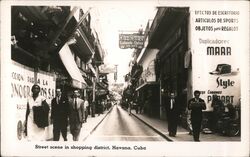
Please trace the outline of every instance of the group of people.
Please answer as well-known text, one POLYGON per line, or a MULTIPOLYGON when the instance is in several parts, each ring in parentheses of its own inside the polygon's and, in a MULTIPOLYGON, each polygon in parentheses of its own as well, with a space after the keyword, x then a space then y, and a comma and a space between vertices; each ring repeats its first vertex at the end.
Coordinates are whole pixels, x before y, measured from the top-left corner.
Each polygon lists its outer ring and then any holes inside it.
MULTIPOLYGON (((188 110, 191 110, 191 117, 192 133, 194 141, 200 141, 199 138, 201 128, 202 118, 202 110, 205 110, 206 108, 205 102, 204 100, 200 98, 200 91, 196 90, 195 92, 194 90, 194 98, 190 99, 188 102, 188 110)), ((175 137, 177 132, 177 128, 178 118, 180 114, 180 107, 179 102, 176 97, 174 93, 170 93, 170 95, 167 99, 166 104, 165 102, 166 107, 166 110, 168 125, 169 136, 174 137, 175 137)))
MULTIPOLYGON (((189 113, 187 119, 190 131, 189 134, 193 136, 193 140, 199 142, 199 138, 201 130, 202 121, 203 115, 202 110, 206 110, 206 105, 204 100, 200 98, 200 91, 196 90, 195 92, 194 90, 194 98, 192 98, 188 101, 187 108, 189 113)), ((178 118, 180 114, 180 104, 179 100, 177 100, 175 95, 174 93, 170 93, 170 97, 169 95, 166 102, 166 110, 168 125, 169 136, 173 136, 172 137, 176 136, 177 128, 178 118)), ((225 115, 225 107, 223 102, 215 95, 213 95, 213 98, 211 106, 213 107, 212 118, 212 125, 211 127, 214 132, 218 131, 217 125, 220 118, 221 119, 223 115, 224 113, 225 115)), ((230 103, 225 106, 229 109, 228 110, 227 114, 231 121, 236 120, 240 121, 240 110, 238 106, 240 106, 239 104, 235 107, 231 104, 230 103), (238 112, 235 111, 238 110, 238 112)))
POLYGON ((104 111, 109 110, 112 105, 113 102, 109 99, 105 100, 107 99, 103 99, 97 98, 95 106, 96 106, 96 110, 95 110, 98 115, 105 113, 104 112, 104 111))
MULTIPOLYGON (((87 122, 89 104, 87 98, 81 99, 80 95, 78 90, 74 90, 72 98, 68 98, 67 95, 62 94, 61 88, 56 88, 56 97, 52 99, 51 104, 51 114, 50 118, 53 125, 53 140, 58 142, 61 133, 64 141, 67 141, 67 128, 69 124, 71 134, 73 137, 73 141, 78 141, 83 123, 87 122)), ((40 91, 40 86, 36 84, 31 87, 32 95, 27 101, 27 106, 25 118, 25 129, 24 131, 28 138, 28 140, 45 140, 45 127, 49 125, 49 120, 48 120, 50 108, 43 96, 39 95, 40 91)), ((187 109, 191 111, 191 121, 192 131, 191 133, 193 136, 194 141, 200 141, 199 138, 201 128, 202 120, 202 110, 206 110, 206 105, 203 99, 200 98, 200 91, 196 90, 194 93, 194 97, 188 101, 187 109)), ((177 129, 178 118, 180 114, 180 107, 179 102, 174 93, 172 92, 168 98, 167 98, 165 103, 168 125, 169 136, 176 137, 177 129)), ((215 118, 218 113, 217 110, 218 110, 215 106, 215 118)), ((129 108, 131 109, 131 105, 129 108)))
POLYGON ((138 114, 143 112, 143 109, 142 102, 137 98, 133 100, 128 101, 130 100, 126 100, 128 105, 128 111, 130 116, 131 114, 131 110, 134 109, 135 109, 137 115, 138 114))
MULTIPOLYGON (((89 105, 85 96, 84 100, 79 97, 80 95, 78 90, 74 90, 73 97, 69 99, 66 95, 62 94, 62 90, 59 88, 56 89, 56 97, 52 99, 51 104, 51 114, 50 118, 53 125, 53 141, 59 141, 61 132, 64 141, 67 141, 67 130, 68 124, 70 128, 70 132, 73 137, 73 141, 78 141, 83 123, 87 121, 87 115, 88 117, 87 109, 89 105)), ((49 125, 49 120, 48 120, 50 108, 43 96, 39 95, 40 87, 38 84, 33 85, 31 90, 33 95, 28 99, 27 104, 26 114, 25 121, 25 133, 29 141, 33 140, 37 140, 41 141, 45 140, 45 127, 49 125)))

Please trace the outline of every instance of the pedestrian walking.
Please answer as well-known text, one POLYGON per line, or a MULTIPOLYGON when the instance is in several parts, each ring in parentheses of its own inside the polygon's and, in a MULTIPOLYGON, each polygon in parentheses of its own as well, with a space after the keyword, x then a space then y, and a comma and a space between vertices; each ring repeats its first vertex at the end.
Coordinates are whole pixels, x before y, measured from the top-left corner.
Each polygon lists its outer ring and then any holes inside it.
POLYGON ((70 111, 69 117, 70 131, 73 137, 73 141, 78 141, 79 139, 80 132, 82 127, 82 124, 85 120, 84 102, 84 101, 78 97, 79 95, 79 94, 78 90, 75 90, 73 94, 73 99, 72 99, 69 101, 70 111))
POLYGON ((133 107, 135 110, 137 115, 139 112, 139 106, 138 101, 138 97, 134 99, 133 103, 133 107))
POLYGON ((40 86, 36 84, 34 84, 31 89, 32 93, 32 96, 28 98, 27 102, 27 106, 25 120, 24 126, 25 124, 25 128, 24 132, 27 136, 28 141, 44 141, 45 139, 45 127, 48 126, 48 122, 49 106, 46 101, 45 97, 39 95, 40 91, 40 86))
POLYGON ((138 113, 141 114, 142 112, 142 110, 143 106, 142 108, 143 104, 141 96, 138 96, 137 103, 138 107, 137 105, 138 109, 138 113))
POLYGON ((179 105, 175 95, 172 91, 170 94, 170 97, 167 98, 166 110, 168 126, 169 136, 174 137, 176 136, 177 128, 178 119, 180 112, 179 105))
POLYGON ((96 102, 96 112, 98 115, 99 116, 102 112, 102 102, 100 98, 98 98, 96 102))
MULTIPOLYGON (((113 103, 114 105, 114 102, 109 99, 107 101, 107 109, 108 111, 111 107, 113 103)), ((116 101, 115 104, 116 106, 116 101)))
POLYGON ((132 101, 128 101, 128 109, 129 115, 131 115, 132 105, 132 101))
POLYGON ((105 110, 105 101, 103 100, 101 100, 101 113, 102 115, 105 110))
POLYGON ((206 109, 206 105, 203 99, 199 98, 200 96, 200 91, 196 90, 195 92, 194 90, 194 98, 190 99, 188 102, 188 109, 191 110, 191 122, 193 131, 193 135, 194 141, 198 142, 200 141, 199 138, 201 128, 202 116, 202 110, 204 110, 206 109))
POLYGON ((51 121, 53 124, 53 140, 55 141, 59 141, 60 137, 60 133, 61 133, 64 140, 65 141, 67 141, 67 129, 69 117, 69 104, 67 96, 63 95, 62 96, 62 92, 60 88, 57 88, 56 91, 56 97, 52 99, 51 106, 51 121))
POLYGON ((85 95, 84 99, 84 103, 85 117, 85 122, 87 122, 88 114, 89 116, 89 104, 88 99, 85 95))

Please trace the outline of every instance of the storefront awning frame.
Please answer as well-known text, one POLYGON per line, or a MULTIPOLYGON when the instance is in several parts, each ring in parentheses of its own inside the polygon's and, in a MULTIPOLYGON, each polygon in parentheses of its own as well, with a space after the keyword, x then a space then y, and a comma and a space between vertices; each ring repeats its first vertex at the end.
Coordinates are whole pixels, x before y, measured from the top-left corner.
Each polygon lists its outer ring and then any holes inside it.
POLYGON ((84 79, 83 78, 81 73, 79 69, 78 68, 77 64, 75 63, 74 58, 68 45, 66 43, 61 49, 59 52, 59 55, 65 67, 72 79, 72 86, 75 88, 80 88, 78 89, 86 88, 87 85, 84 79))

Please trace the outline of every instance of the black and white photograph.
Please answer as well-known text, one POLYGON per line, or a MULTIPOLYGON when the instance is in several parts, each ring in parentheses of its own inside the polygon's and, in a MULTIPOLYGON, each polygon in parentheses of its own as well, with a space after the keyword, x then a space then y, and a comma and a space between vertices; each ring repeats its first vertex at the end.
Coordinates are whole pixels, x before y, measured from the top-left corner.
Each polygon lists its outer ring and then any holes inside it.
POLYGON ((85 0, 67 1, 6 1, 1 1, 1 137, 1 156, 249 156, 249 150, 249 1, 166 1, 143 0, 131 1, 89 1, 85 0))

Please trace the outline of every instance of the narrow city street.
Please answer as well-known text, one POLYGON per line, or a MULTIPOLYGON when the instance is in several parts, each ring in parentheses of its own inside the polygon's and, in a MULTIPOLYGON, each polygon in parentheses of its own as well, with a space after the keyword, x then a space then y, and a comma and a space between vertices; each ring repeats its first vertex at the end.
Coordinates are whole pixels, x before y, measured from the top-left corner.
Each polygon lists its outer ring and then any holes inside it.
POLYGON ((243 152, 250 144, 245 144, 249 130, 249 124, 246 119, 249 114, 246 109, 249 104, 249 78, 247 78, 249 61, 249 37, 245 35, 249 33, 249 4, 241 2, 190 2, 180 2, 146 1, 113 2, 105 0, 99 2, 84 0, 79 0, 73 3, 45 2, 21 4, 8 3, 7 0, 1 0, 6 2, 1 3, 2 14, 6 13, 1 20, 3 24, 1 46, 1 97, 1 118, 7 121, 2 122, 1 138, 4 154, 0 156, 27 156, 42 155, 55 156, 59 153, 68 156, 100 156, 109 154, 128 156, 136 152, 141 153, 145 156, 157 156, 153 153, 163 156, 176 156, 184 155, 197 156, 200 152, 204 155, 213 156, 218 152, 222 156, 237 156, 236 151, 243 152), (13 146, 21 151, 15 153, 11 150, 13 146))
POLYGON ((120 106, 115 105, 110 113, 92 134, 85 140, 88 141, 165 141, 165 139, 155 132, 150 128, 133 116, 128 114, 128 112, 120 107, 120 106))

